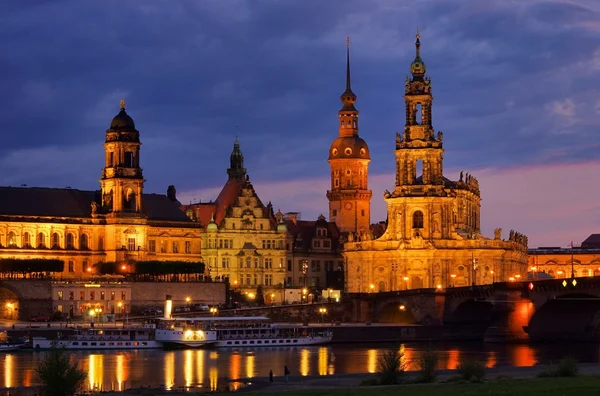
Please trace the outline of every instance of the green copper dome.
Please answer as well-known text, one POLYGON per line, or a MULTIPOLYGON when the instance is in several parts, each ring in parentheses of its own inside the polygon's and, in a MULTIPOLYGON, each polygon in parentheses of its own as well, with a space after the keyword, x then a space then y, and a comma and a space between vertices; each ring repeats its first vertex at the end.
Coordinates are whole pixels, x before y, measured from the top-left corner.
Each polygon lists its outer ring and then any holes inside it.
POLYGON ((421 77, 425 75, 426 71, 426 66, 424 62, 420 56, 420 35, 417 33, 415 47, 416 45, 416 56, 411 64, 410 68, 411 74, 415 77, 421 77))

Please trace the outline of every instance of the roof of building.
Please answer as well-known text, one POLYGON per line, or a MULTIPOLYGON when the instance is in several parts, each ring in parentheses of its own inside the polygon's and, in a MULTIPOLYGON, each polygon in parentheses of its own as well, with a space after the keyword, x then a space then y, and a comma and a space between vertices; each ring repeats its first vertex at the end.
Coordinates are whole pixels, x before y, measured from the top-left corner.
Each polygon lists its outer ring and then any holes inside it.
POLYGON ((329 152, 329 160, 340 159, 359 159, 370 160, 370 154, 368 146, 364 139, 358 136, 348 136, 344 137, 338 137, 331 144, 329 152))
POLYGON ((327 229, 327 237, 331 238, 332 242, 332 250, 336 252, 339 243, 340 233, 338 228, 335 222, 328 222, 322 216, 318 220, 312 221, 288 219, 284 219, 289 234, 292 235, 295 241, 295 247, 301 249, 312 249, 312 239, 317 236, 316 231, 319 226, 327 229))
POLYGON ((591 234, 590 236, 581 243, 581 247, 584 248, 600 248, 600 234, 591 234))
MULTIPOLYGON (((16 187, 0 187, 0 215, 11 216, 49 217, 60 218, 91 218, 91 206, 93 201, 100 202, 100 191, 88 191, 68 188, 16 187)), ((144 208, 149 220, 190 222, 191 221, 179 208, 176 202, 169 199, 166 195, 156 194, 144 194, 142 200, 144 208)))
POLYGON ((110 130, 119 131, 135 131, 135 124, 132 118, 128 115, 123 106, 120 111, 113 119, 110 126, 110 130))

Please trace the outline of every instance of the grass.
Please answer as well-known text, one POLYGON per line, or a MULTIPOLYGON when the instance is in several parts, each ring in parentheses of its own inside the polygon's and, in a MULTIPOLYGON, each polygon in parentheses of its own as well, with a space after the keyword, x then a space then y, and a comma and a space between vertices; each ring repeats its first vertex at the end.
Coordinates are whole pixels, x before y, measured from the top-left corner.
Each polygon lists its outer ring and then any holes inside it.
MULTIPOLYGON (((492 381, 484 383, 444 383, 409 385, 380 386, 333 390, 305 390, 278 392, 269 392, 268 394, 274 396, 347 396, 393 396, 400 395, 423 396, 518 396, 526 395, 531 396, 558 396, 569 395, 586 396, 597 395, 600 388, 600 376, 581 376, 576 378, 538 378, 513 380, 507 379, 500 381, 492 381)), ((249 394, 262 394, 258 390, 249 394)))

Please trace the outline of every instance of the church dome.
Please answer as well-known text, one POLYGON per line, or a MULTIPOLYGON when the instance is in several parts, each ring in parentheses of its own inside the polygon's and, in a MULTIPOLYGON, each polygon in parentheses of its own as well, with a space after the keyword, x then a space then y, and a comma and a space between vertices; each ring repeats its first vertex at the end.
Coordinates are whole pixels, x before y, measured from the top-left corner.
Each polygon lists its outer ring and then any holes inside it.
POLYGON ((131 131, 135 130, 135 125, 133 120, 126 112, 124 108, 121 108, 120 112, 115 116, 111 122, 110 129, 113 130, 127 130, 131 131))
POLYGON ((280 221, 277 226, 277 231, 282 233, 287 232, 287 228, 286 224, 282 221, 280 221))
POLYGON ((358 136, 351 136, 347 137, 339 137, 333 141, 329 151, 329 160, 336 159, 361 159, 370 160, 370 152, 367 144, 363 139, 358 136))
POLYGON ((206 226, 207 231, 216 231, 219 229, 214 221, 212 221, 206 226))

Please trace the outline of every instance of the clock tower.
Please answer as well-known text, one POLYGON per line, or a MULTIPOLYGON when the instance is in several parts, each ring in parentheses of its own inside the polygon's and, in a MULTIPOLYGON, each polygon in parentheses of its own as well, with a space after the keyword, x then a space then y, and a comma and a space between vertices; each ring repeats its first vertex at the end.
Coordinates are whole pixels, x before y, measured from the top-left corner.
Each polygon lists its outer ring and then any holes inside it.
POLYGON ((327 197, 329 201, 329 219, 337 225, 341 232, 349 232, 358 233, 369 230, 370 222, 370 200, 373 194, 368 188, 368 165, 370 161, 369 149, 366 143, 358 134, 358 110, 353 106, 357 98, 351 89, 349 50, 349 39, 347 39, 347 52, 346 89, 341 96, 342 108, 339 112, 339 135, 333 142, 330 148, 328 161, 331 169, 331 188, 327 192, 327 197))

